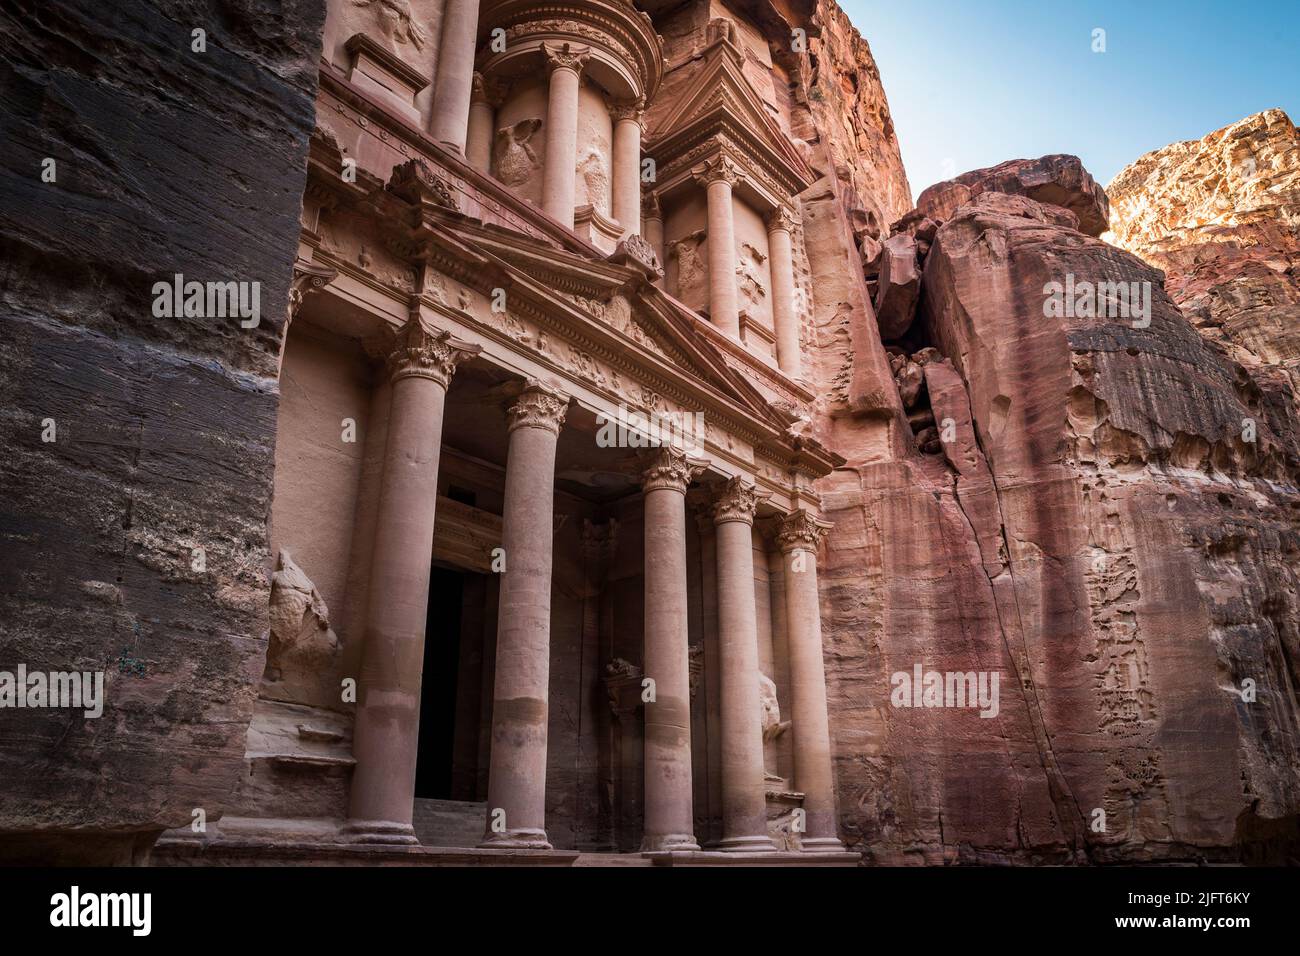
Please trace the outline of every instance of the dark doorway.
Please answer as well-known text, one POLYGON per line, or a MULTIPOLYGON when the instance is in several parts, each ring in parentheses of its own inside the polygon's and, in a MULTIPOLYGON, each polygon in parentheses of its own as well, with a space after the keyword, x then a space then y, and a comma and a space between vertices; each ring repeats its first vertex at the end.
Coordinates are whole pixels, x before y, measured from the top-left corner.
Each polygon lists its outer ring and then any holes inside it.
POLYGON ((450 799, 452 795, 452 774, 455 739, 465 573, 434 566, 431 575, 424 650, 415 797, 420 798, 450 799))

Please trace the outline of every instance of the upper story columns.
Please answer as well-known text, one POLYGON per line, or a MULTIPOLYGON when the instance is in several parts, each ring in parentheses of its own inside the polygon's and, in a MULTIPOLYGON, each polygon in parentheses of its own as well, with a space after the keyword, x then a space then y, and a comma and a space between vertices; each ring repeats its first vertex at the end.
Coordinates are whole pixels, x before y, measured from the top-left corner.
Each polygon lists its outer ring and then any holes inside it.
POLYGON ((430 132, 432 138, 461 155, 465 154, 474 70, 475 44, 479 15, 479 0, 446 0, 444 9, 435 82, 430 132))
POLYGON ((772 288, 772 305, 778 367, 789 376, 797 378, 801 373, 800 352, 799 317, 796 311, 793 250, 791 234, 795 217, 784 204, 771 212, 766 218, 772 288))
POLYGON ((704 163, 694 171, 696 178, 707 189, 708 251, 708 282, 710 319, 722 331, 736 338, 740 338, 740 329, 736 274, 736 250, 733 203, 733 188, 740 180, 739 172, 734 163, 725 156, 719 156, 704 163))
POLYGON ((553 46, 543 42, 542 46, 549 78, 545 131, 546 156, 543 182, 542 205, 544 211, 569 228, 574 226, 574 208, 580 75, 591 53, 588 49, 565 44, 553 46))
POLYGON ((610 109, 613 122, 613 214, 626 233, 641 234, 641 182, 640 178, 642 121, 644 100, 639 100, 631 104, 617 104, 610 109))

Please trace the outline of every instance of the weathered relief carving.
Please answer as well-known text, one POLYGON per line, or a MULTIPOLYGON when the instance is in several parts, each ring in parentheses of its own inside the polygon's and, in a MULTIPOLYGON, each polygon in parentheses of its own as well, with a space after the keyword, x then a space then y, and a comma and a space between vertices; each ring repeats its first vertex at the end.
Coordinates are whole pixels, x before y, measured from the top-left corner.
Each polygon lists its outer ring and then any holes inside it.
POLYGON ((518 186, 528 181, 541 164, 530 142, 544 123, 540 118, 530 118, 518 122, 511 126, 498 129, 495 140, 493 160, 497 177, 506 186, 518 186))
POLYGON ((774 740, 784 734, 792 726, 790 721, 781 721, 779 704, 776 685, 766 674, 759 673, 760 689, 760 704, 762 719, 762 734, 765 742, 774 740))
POLYGON ((264 681, 275 687, 274 696, 309 703, 319 696, 322 680, 329 682, 340 642, 330 625, 328 606, 312 581, 293 560, 287 549, 281 549, 272 578, 269 613, 270 632, 264 681))
POLYGON ((579 189, 579 194, 576 201, 577 205, 590 204, 603 214, 608 215, 610 211, 610 200, 609 147, 602 141, 598 141, 585 149, 577 165, 576 170, 579 189))
POLYGON ((677 262, 677 297, 688 304, 697 307, 708 301, 708 276, 707 263, 701 253, 701 246, 707 234, 706 230, 700 229, 672 242, 667 253, 677 262))
POLYGON ((410 44, 417 50, 422 50, 428 41, 428 34, 420 22, 420 14, 428 15, 425 11, 416 12, 409 0, 351 0, 351 6, 368 9, 373 14, 373 24, 377 29, 377 33, 387 41, 387 45, 396 51, 402 45, 410 44))
POLYGON ((765 254, 750 243, 746 242, 741 245, 739 261, 736 269, 738 290, 751 307, 751 313, 764 307, 767 291, 762 281, 762 266, 767 258, 765 254))

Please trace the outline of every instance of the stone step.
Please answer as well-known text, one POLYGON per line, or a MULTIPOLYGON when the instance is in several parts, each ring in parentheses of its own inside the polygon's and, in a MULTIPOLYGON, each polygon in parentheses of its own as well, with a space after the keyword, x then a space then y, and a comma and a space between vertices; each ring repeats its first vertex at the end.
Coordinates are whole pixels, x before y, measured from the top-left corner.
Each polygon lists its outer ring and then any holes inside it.
POLYGON ((577 867, 651 867, 655 865, 653 860, 639 853, 630 853, 626 854, 616 853, 582 852, 573 864, 577 867))
POLYGON ((482 840, 486 818, 486 802, 457 801, 425 798, 416 798, 414 802, 413 826, 422 846, 470 848, 475 847, 482 840))

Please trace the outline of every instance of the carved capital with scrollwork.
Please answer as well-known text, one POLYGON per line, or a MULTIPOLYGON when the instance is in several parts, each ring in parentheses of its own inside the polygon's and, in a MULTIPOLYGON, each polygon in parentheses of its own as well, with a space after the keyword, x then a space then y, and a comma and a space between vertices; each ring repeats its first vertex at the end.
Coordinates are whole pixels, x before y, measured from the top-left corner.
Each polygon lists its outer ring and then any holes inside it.
POLYGON ((705 464, 690 458, 681 450, 672 446, 663 446, 646 452, 640 461, 643 488, 646 492, 663 489, 672 490, 684 494, 691 482, 704 468, 705 464))
POLYGON ((412 316, 393 336, 387 360, 387 367, 391 380, 395 383, 405 378, 419 377, 432 380, 446 388, 459 364, 477 355, 481 350, 481 346, 465 343, 453 338, 450 332, 427 326, 419 316, 412 316))
POLYGON ((801 509, 785 517, 777 527, 777 540, 782 553, 789 553, 802 550, 816 553, 821 543, 832 528, 833 524, 814 517, 805 509, 801 509))
POLYGON ((643 97, 633 102, 615 103, 609 105, 608 110, 615 125, 620 121, 629 120, 640 124, 645 110, 645 101, 643 97))
POLYGON ((754 484, 739 476, 731 478, 721 486, 713 503, 713 519, 715 524, 737 521, 752 525, 758 504, 768 496, 758 492, 754 484))
POLYGON ((557 435, 565 419, 570 398, 561 392, 535 379, 527 379, 520 394, 507 406, 508 432, 523 427, 535 427, 548 430, 557 435))
POLYGON ((720 155, 708 160, 695 167, 691 171, 697 182, 706 187, 716 182, 725 182, 733 188, 742 180, 743 174, 737 164, 730 158, 724 155, 720 155))
POLYGON ((561 69, 567 69, 580 76, 590 56, 590 49, 586 47, 579 47, 568 43, 554 44, 543 42, 541 48, 546 61, 548 73, 561 69))
POLYGON ((797 220, 789 207, 783 204, 768 214, 766 218, 766 224, 769 232, 782 231, 791 232, 797 220))

